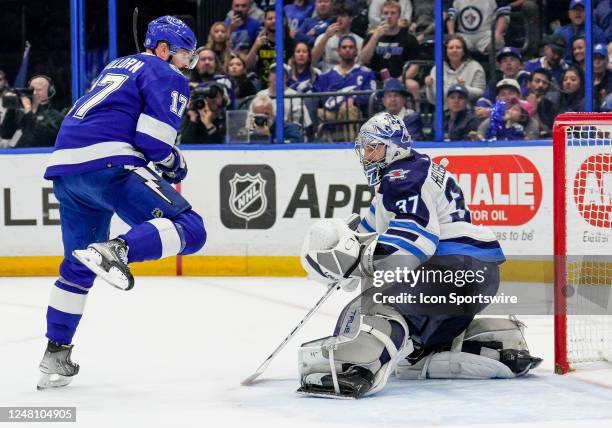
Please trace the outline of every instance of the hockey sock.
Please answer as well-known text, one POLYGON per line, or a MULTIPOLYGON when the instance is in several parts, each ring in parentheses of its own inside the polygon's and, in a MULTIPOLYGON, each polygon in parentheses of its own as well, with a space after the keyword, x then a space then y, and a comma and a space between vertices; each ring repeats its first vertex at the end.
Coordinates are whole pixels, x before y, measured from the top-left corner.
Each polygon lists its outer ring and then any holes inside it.
POLYGON ((190 254, 202 248, 206 238, 206 234, 202 218, 192 210, 180 214, 172 220, 167 218, 156 218, 133 227, 127 234, 119 236, 128 244, 128 263, 149 260, 154 260, 178 254, 190 254))

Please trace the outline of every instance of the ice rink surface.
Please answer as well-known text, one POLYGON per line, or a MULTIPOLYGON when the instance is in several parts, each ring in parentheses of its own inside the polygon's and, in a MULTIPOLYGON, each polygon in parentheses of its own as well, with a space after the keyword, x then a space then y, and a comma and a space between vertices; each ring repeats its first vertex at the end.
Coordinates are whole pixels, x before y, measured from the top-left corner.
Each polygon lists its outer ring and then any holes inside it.
POLYGON ((447 426, 570 427, 612 427, 612 366, 603 363, 566 376, 553 375, 552 317, 542 316, 520 317, 527 325, 526 335, 532 354, 546 359, 541 367, 527 377, 511 380, 467 381, 448 380, 402 381, 392 378, 383 393, 356 401, 329 400, 297 396, 297 346, 302 342, 331 334, 338 312, 352 296, 338 291, 307 324, 253 386, 240 386, 240 381, 252 373, 325 291, 321 286, 304 279, 286 278, 138 277, 134 290, 123 292, 98 282, 90 293, 84 316, 74 342, 73 360, 81 365, 80 373, 68 388, 38 392, 35 387, 39 373, 37 367, 46 345, 44 336, 47 299, 53 278, 0 278, 0 406, 77 406, 77 423, 67 426, 98 427, 226 427, 394 427, 447 426))

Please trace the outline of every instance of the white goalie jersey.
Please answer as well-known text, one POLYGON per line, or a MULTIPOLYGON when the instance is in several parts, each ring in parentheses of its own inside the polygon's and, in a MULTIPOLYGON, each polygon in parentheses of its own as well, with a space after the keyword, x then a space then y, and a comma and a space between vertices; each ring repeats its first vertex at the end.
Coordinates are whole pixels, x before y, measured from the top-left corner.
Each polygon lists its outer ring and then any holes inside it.
POLYGON ((492 231, 485 227, 472 224, 469 210, 467 209, 462 191, 455 179, 443 166, 432 162, 430 158, 413 150, 413 156, 393 162, 387 168, 368 212, 362 219, 359 228, 359 232, 374 232, 378 234, 375 254, 378 260, 388 255, 415 256, 401 260, 414 260, 415 266, 406 266, 412 269, 428 261, 433 256, 462 255, 473 257, 483 261, 501 263, 505 260, 503 253, 492 231))

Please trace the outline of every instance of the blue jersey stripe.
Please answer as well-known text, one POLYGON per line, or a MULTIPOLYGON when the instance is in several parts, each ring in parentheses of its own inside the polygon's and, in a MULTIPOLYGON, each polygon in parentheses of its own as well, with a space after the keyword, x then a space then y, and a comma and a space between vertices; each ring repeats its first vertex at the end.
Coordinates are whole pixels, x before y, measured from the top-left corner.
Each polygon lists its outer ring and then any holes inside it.
POLYGON ((66 164, 50 166, 46 170, 44 176, 45 179, 50 179, 57 176, 79 174, 95 170, 103 169, 108 167, 125 165, 140 166, 146 166, 148 162, 147 161, 135 156, 113 156, 111 157, 103 158, 77 164, 66 164))
POLYGON ((401 237, 408 240, 412 242, 414 242, 421 236, 405 229, 389 228, 384 234, 389 235, 401 237))
POLYGON ((396 246, 401 248, 406 251, 415 256, 423 263, 429 258, 424 252, 414 245, 410 243, 403 238, 391 236, 383 234, 379 236, 378 241, 396 246))
POLYGON ((428 239, 436 246, 438 245, 439 241, 439 237, 432 233, 427 231, 416 224, 412 222, 400 221, 392 221, 389 223, 389 227, 405 229, 414 231, 424 237, 428 239))
POLYGON ((361 224, 369 233, 375 232, 375 229, 370 226, 365 217, 361 219, 361 224))

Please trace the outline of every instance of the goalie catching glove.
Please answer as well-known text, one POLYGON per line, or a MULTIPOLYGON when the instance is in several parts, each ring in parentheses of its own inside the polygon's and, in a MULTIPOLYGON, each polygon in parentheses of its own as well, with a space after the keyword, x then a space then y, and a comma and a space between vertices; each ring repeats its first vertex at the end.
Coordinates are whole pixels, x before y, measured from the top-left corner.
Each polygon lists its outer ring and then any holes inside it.
POLYGON ((373 269, 372 263, 374 250, 376 245, 376 233, 358 233, 352 230, 344 220, 333 218, 320 220, 311 226, 306 235, 302 251, 302 265, 308 273, 310 278, 327 285, 331 283, 340 283, 345 291, 351 291, 355 288, 362 277, 372 275, 373 269))
POLYGON ((160 171, 162 176, 168 183, 176 184, 182 181, 186 176, 188 171, 186 163, 180 150, 175 146, 168 157, 155 165, 160 171))

